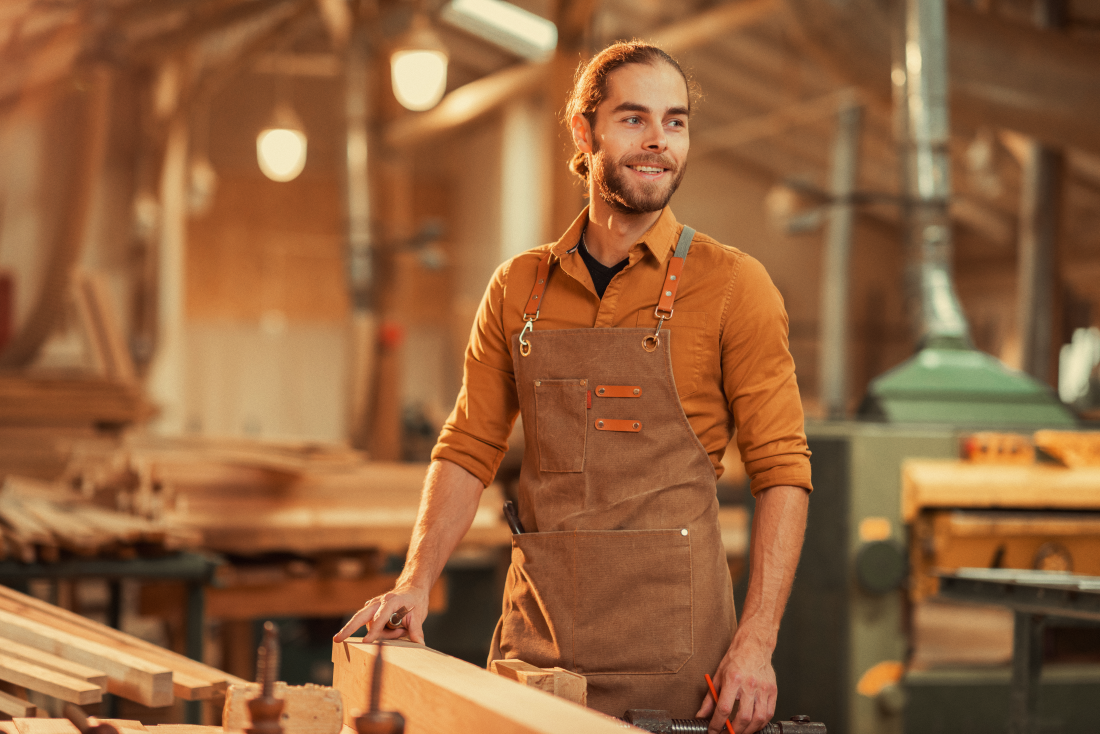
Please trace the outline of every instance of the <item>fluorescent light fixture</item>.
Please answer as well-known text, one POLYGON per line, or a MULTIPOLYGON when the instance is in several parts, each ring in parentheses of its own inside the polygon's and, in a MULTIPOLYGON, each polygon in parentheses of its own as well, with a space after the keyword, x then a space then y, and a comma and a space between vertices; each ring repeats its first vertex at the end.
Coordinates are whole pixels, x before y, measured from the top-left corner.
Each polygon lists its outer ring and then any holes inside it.
POLYGON ((399 50, 391 55, 391 76, 394 95, 401 104, 409 110, 422 111, 432 108, 440 101, 446 89, 448 60, 447 55, 441 51, 430 49, 399 50))
POLYGON ((542 60, 551 54, 557 45, 557 30, 554 23, 504 0, 453 0, 441 10, 441 18, 447 23, 502 47, 520 56, 533 60, 542 60))

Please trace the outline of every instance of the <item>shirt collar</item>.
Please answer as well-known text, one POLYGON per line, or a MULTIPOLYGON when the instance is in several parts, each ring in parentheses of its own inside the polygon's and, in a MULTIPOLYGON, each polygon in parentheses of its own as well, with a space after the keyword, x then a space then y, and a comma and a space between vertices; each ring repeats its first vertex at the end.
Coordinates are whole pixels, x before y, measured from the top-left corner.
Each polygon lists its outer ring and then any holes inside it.
MULTIPOLYGON (((631 252, 639 245, 644 245, 659 263, 664 263, 674 250, 681 230, 680 226, 670 208, 666 205, 658 219, 639 239, 631 248, 631 252)), ((588 219, 589 209, 587 205, 562 236, 551 248, 552 253, 559 258, 576 248, 588 219)))

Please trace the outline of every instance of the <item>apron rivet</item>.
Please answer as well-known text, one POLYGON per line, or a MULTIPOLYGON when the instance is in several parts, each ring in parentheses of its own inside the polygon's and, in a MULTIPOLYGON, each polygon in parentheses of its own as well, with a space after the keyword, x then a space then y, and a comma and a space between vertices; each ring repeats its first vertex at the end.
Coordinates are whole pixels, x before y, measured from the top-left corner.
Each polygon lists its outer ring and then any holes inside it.
POLYGON ((635 388, 632 393, 636 395, 640 394, 640 389, 635 388))
POLYGON ((634 429, 638 429, 640 426, 640 424, 638 423, 634 423, 633 426, 634 429))
POLYGON ((682 536, 686 536, 688 535, 688 531, 686 528, 681 530, 681 534, 682 536))
MULTIPOLYGON (((670 297, 672 296, 672 292, 670 291, 666 291, 665 294, 666 297, 670 297)), ((537 299, 537 296, 536 297, 537 299)))
POLYGON ((602 421, 598 421, 597 426, 600 428, 604 427, 604 422, 602 421))
POLYGON ((579 381, 580 386, 586 386, 587 382, 586 380, 580 380, 580 383, 579 381))
POLYGON ((602 395, 605 394, 605 390, 604 388, 600 388, 597 390, 598 394, 602 395))
POLYGON ((672 281, 675 281, 677 277, 676 275, 670 275, 669 279, 672 281))
POLYGON ((536 387, 541 386, 541 381, 537 380, 536 379, 535 384, 536 387))

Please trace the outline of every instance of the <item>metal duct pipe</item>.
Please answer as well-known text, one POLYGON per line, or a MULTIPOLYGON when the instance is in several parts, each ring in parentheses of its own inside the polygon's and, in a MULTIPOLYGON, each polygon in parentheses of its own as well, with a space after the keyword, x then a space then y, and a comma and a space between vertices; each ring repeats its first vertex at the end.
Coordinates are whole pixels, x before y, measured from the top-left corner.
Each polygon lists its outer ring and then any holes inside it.
POLYGON ((970 346, 969 330, 956 293, 951 273, 952 237, 948 208, 951 192, 950 175, 946 18, 945 0, 906 0, 904 31, 903 69, 895 69, 894 84, 904 84, 904 93, 899 95, 897 130, 902 134, 899 139, 903 191, 908 201, 905 214, 905 237, 911 256, 910 286, 919 316, 917 333, 920 347, 965 348, 970 346))

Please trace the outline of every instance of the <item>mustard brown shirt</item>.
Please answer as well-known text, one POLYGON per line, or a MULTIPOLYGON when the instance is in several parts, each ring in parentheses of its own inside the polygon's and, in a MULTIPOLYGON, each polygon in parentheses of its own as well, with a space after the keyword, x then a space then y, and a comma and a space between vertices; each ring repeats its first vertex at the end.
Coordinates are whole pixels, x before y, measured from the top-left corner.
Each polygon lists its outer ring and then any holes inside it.
MULTIPOLYGON (((781 296, 760 262, 742 252, 697 233, 684 266, 673 317, 663 325, 671 332, 671 359, 677 391, 689 423, 710 457, 718 477, 723 471, 721 460, 734 428, 753 494, 772 486, 790 485, 812 490, 810 466, 794 363, 788 349, 788 321, 781 296)), ((534 283, 537 265, 549 248, 555 257, 535 330, 590 328, 656 328, 655 306, 681 227, 667 206, 656 222, 630 249, 626 266, 610 283, 600 299, 577 247, 588 216, 587 207, 557 242, 527 251, 505 262, 496 270, 480 306, 466 352, 463 385, 453 410, 442 430, 431 457, 456 463, 488 485, 498 471, 518 409, 510 338, 524 328, 522 314, 534 283)))

